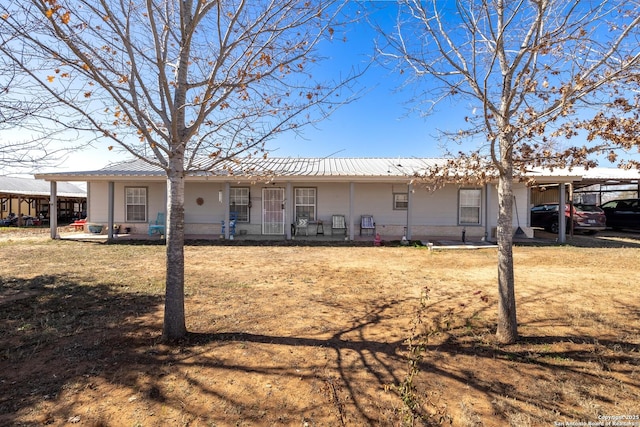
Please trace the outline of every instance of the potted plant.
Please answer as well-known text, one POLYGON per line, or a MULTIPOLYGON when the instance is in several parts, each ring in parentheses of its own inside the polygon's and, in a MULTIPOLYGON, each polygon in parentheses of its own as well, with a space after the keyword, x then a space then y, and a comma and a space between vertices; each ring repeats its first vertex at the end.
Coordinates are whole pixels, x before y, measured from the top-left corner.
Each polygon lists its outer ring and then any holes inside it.
POLYGON ((89 223, 88 228, 91 233, 98 234, 102 233, 103 227, 103 225, 99 224, 90 224, 89 223))

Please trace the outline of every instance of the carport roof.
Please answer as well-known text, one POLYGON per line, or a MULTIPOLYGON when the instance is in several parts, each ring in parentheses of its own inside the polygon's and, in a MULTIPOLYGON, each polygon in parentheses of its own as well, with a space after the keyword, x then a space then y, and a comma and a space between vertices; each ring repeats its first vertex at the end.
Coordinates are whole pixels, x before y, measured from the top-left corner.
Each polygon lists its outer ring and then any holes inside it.
POLYGON ((583 168, 577 168, 582 175, 581 184, 589 185, 598 183, 607 184, 618 184, 622 183, 635 184, 639 182, 640 178, 640 172, 636 169, 605 168, 600 167, 587 169, 583 168))
MULTIPOLYGON (((21 178, 16 177, 0 176, 0 195, 6 196, 10 195, 32 197, 40 196, 49 198, 50 194, 50 184, 44 180, 39 179, 21 178)), ((59 182, 57 185, 57 193, 58 197, 78 198, 85 198, 87 195, 86 191, 71 183, 65 182, 59 182)))

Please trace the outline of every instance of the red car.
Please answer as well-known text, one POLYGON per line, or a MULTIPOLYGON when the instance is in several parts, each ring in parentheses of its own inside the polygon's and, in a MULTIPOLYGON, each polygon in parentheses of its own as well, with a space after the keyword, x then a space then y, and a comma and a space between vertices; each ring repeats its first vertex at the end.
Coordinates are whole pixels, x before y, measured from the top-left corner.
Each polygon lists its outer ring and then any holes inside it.
MULTIPOLYGON (((586 234, 594 234, 599 231, 605 230, 606 226, 606 217, 604 211, 597 206, 593 205, 573 204, 573 230, 582 232, 586 234)), ((531 210, 531 227, 540 227, 553 233, 558 233, 559 229, 558 218, 558 211, 559 205, 551 203, 547 204, 534 206, 531 210)), ((568 203, 565 207, 566 231, 569 232, 570 228, 569 220, 570 216, 570 207, 568 203)))

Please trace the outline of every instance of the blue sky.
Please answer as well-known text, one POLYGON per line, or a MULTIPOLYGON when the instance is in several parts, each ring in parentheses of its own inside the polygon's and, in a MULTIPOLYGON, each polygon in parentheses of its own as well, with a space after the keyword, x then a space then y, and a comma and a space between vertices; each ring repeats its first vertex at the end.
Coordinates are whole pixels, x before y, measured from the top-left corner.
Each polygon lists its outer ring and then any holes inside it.
MULTIPOLYGON (((268 142, 267 147, 273 157, 443 157, 441 131, 455 132, 464 125, 464 117, 470 114, 472 108, 467 101, 453 98, 442 101, 431 115, 424 117, 410 108, 416 105, 409 103, 414 87, 410 86, 398 91, 406 77, 395 71, 374 64, 358 82, 356 89, 363 91, 359 98, 335 111, 329 118, 302 130, 302 135, 284 134, 268 142)), ((364 68, 370 63, 374 48, 374 39, 379 36, 364 19, 345 30, 346 42, 336 41, 322 46, 321 55, 328 58, 320 64, 319 77, 350 73, 351 68, 364 68)), ((125 159, 127 155, 106 149, 112 142, 106 142, 84 150, 72 153, 56 171, 98 169, 110 163, 125 159)), ((394 1, 365 2, 365 12, 375 12, 375 18, 389 27, 394 23, 396 6, 394 1)), ((362 7, 363 2, 353 2, 348 6, 355 12, 362 7)), ((453 153, 463 149, 449 142, 448 147, 453 153)), ((337 30, 335 39, 342 39, 342 34, 337 30)), ((469 143, 464 150, 478 148, 469 143)))
MULTIPOLYGON (((357 89, 363 91, 355 101, 342 106, 329 117, 316 125, 305 129, 302 137, 291 135, 282 135, 269 143, 268 148, 274 150, 273 156, 316 157, 332 156, 337 157, 439 157, 443 154, 438 145, 438 130, 457 130, 455 122, 464 118, 465 108, 457 110, 447 101, 438 107, 439 111, 428 117, 421 117, 417 111, 412 111, 411 96, 411 86, 400 90, 405 76, 374 63, 358 81, 357 89)), ((321 65, 327 69, 348 73, 351 68, 364 69, 371 61, 374 49, 374 40, 379 36, 364 19, 346 30, 346 42, 335 41, 322 50, 322 55, 328 57, 321 65)), ((396 6, 393 1, 375 1, 365 12, 374 13, 373 18, 389 26, 394 23, 396 6)), ((363 6, 355 1, 350 9, 355 11, 363 6)))
MULTIPOLYGON (((301 136, 293 134, 283 134, 266 144, 273 157, 439 157, 443 154, 438 144, 437 129, 450 130, 455 127, 455 121, 464 116, 465 112, 453 107, 447 102, 439 108, 443 111, 433 116, 421 118, 417 112, 410 113, 409 90, 397 91, 403 81, 399 73, 374 65, 358 81, 356 89, 362 92, 356 100, 339 108, 327 119, 304 129, 301 136)), ((364 20, 346 30, 346 42, 337 41, 324 45, 321 54, 326 59, 320 65, 327 76, 334 76, 338 73, 347 74, 353 68, 362 69, 371 61, 376 33, 364 20)), ((70 154, 64 163, 55 170, 84 170, 97 169, 124 158, 124 155, 106 149, 110 142, 70 154)), ((395 16, 394 2, 377 1, 368 12, 375 10, 390 24, 395 16)), ((353 10, 361 7, 354 1, 353 10)), ((343 37, 336 32, 337 38, 343 37)))
MULTIPOLYGON (((437 128, 452 130, 448 126, 455 127, 455 119, 466 113, 453 111, 448 101, 438 108, 445 111, 430 117, 420 117, 417 112, 411 112, 409 88, 398 92, 404 78, 397 73, 374 64, 358 81, 357 88, 363 92, 356 100, 339 108, 328 118, 311 127, 304 128, 302 137, 292 134, 281 135, 268 143, 267 148, 273 151, 271 156, 314 157, 438 157, 442 155, 437 143, 437 128)), ((320 65, 331 70, 348 73, 352 67, 363 69, 371 60, 376 34, 364 20, 348 31, 346 35, 346 42, 334 41, 322 53, 327 59, 320 65)), ((388 3, 389 18, 394 16, 392 2, 377 2, 388 3)))

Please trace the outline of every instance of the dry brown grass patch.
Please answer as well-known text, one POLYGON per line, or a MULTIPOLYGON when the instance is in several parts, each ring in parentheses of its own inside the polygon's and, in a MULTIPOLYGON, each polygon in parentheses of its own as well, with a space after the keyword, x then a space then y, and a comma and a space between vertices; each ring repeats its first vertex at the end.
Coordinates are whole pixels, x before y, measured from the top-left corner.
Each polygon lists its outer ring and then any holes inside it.
POLYGON ((318 425, 398 425, 423 419, 426 424, 450 423, 456 426, 541 426, 563 421, 597 422, 599 415, 639 414, 640 376, 640 307, 635 279, 640 271, 640 248, 519 247, 515 250, 520 342, 500 347, 493 339, 496 310, 496 251, 432 252, 421 248, 218 246, 190 246, 186 247, 187 323, 191 335, 177 347, 160 343, 164 270, 164 246, 110 245, 25 239, 0 242, 0 273, 0 349, 0 425, 63 425, 77 421, 79 425, 111 426, 128 425, 318 425), (430 288, 429 299, 420 304, 423 288, 430 288), (412 411, 406 411, 409 400, 416 404, 412 411))

